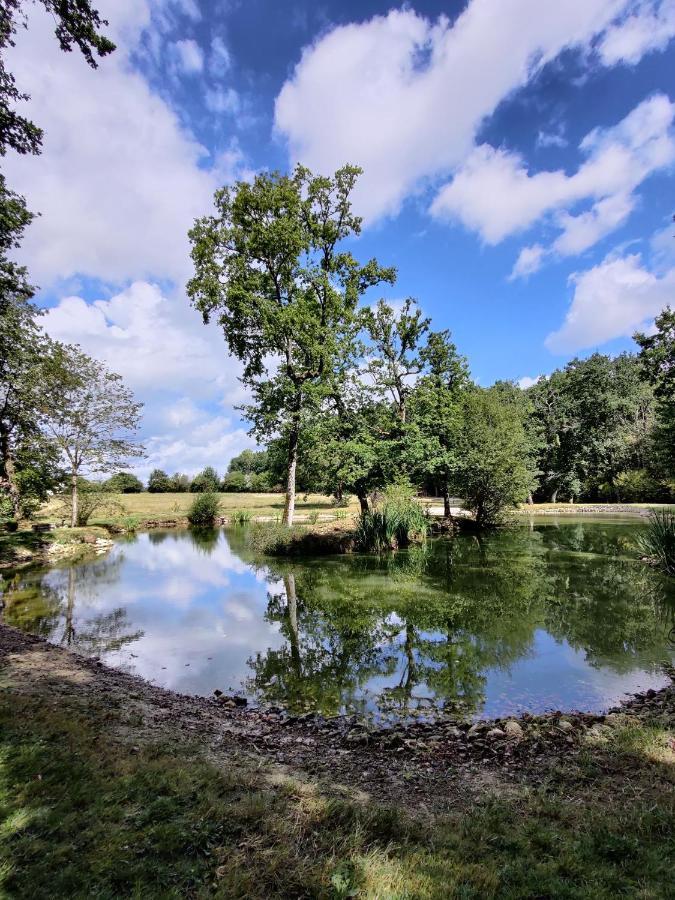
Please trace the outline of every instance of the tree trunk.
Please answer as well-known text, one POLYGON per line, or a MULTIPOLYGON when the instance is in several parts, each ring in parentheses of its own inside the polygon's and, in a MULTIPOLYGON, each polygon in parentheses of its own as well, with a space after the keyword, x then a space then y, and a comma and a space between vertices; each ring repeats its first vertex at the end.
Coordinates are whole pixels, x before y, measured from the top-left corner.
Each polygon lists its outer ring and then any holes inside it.
POLYGON ((77 527, 78 523, 78 515, 79 511, 78 506, 78 492, 77 473, 73 471, 71 474, 71 496, 72 500, 71 521, 71 527, 77 527))
POLYGON ((357 492, 357 496, 360 504, 361 514, 369 512, 369 506, 368 499, 367 495, 363 492, 357 492))
POLYGON ((533 505, 533 499, 532 492, 530 491, 528 491, 528 497, 527 501, 528 505, 533 505))
POLYGON ((10 499, 14 518, 19 519, 21 510, 20 495, 16 479, 16 471, 13 456, 10 445, 9 434, 3 430, 0 434, 0 444, 4 474, 5 485, 10 499))
POLYGON ((299 423, 295 420, 289 437, 287 481, 285 506, 282 521, 284 525, 292 526, 294 517, 295 505, 296 481, 296 475, 298 455, 299 429, 299 423))
POLYGON ((299 633, 297 615, 297 598, 295 578, 294 574, 289 573, 283 577, 284 584, 286 592, 290 642, 291 650, 291 657, 296 676, 300 677, 302 673, 301 657, 299 639, 299 633))
POLYGON ((450 503, 450 499, 449 492, 447 486, 444 486, 443 491, 444 517, 449 519, 451 516, 450 503))
POLYGON ((557 488, 553 490, 551 497, 551 503, 556 503, 557 499, 558 490, 557 488))

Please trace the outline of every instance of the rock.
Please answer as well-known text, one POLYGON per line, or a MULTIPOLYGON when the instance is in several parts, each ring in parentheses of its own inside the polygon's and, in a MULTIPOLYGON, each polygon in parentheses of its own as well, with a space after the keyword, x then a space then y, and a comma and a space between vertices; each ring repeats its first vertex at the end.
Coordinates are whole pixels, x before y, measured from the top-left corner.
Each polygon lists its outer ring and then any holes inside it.
POLYGON ((217 697, 223 696, 222 695, 223 692, 220 689, 215 689, 213 692, 213 694, 217 697))
POLYGON ((524 732, 519 723, 514 720, 508 720, 504 726, 504 731, 507 737, 511 739, 519 740, 523 738, 524 732))
POLYGON ((479 723, 475 723, 477 724, 472 725, 467 732, 466 737, 469 738, 473 738, 477 736, 482 730, 482 725, 479 723))
POLYGON ((495 727, 488 731, 486 736, 491 739, 501 738, 505 736, 505 732, 501 728, 495 727))
POLYGON ((239 696, 233 696, 232 699, 235 706, 239 707, 243 707, 247 706, 248 702, 247 698, 239 696))
POLYGON ((574 730, 574 726, 569 720, 565 719, 561 719, 558 723, 558 728, 564 732, 568 733, 574 730))

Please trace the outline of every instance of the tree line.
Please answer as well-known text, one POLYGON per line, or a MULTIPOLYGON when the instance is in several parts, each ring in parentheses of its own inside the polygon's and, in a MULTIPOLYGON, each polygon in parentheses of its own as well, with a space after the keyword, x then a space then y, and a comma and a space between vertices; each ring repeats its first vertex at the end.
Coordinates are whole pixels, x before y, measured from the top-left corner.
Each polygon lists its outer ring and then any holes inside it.
POLYGON ((356 495, 365 512, 374 493, 402 478, 442 498, 448 515, 453 494, 462 497, 480 525, 496 522, 505 508, 528 499, 671 499, 674 493, 675 326, 669 308, 656 321, 655 334, 635 336, 641 352, 611 358, 597 353, 584 360, 576 359, 525 391, 506 381, 485 389, 472 381, 466 360, 459 354, 448 330, 434 330, 415 299, 409 297, 398 310, 383 300, 367 307, 362 300, 378 286, 395 283, 396 271, 373 259, 361 264, 351 252, 362 223, 352 212, 350 198, 361 170, 347 165, 327 179, 298 166, 292 174, 261 173, 252 181, 216 191, 215 214, 198 219, 190 233, 195 274, 188 285, 188 295, 205 320, 221 325, 230 352, 243 362, 243 379, 253 398, 244 411, 260 444, 266 445, 271 472, 283 479, 286 495, 284 521, 292 525, 296 490, 319 490, 341 499, 348 493, 356 495))

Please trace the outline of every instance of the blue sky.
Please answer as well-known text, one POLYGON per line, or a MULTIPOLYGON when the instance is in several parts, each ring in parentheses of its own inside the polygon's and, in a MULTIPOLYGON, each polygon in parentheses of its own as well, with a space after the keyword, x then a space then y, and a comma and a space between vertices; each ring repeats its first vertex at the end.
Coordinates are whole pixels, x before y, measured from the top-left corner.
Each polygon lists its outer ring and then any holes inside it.
POLYGON ((41 288, 46 327, 57 338, 77 342, 121 373, 145 403, 143 436, 150 454, 140 473, 154 466, 192 472, 209 463, 224 471, 230 456, 252 443, 234 407, 243 399, 237 362, 228 358, 218 330, 204 327, 185 299, 184 285, 191 272, 186 234, 195 216, 208 212, 214 188, 263 169, 288 169, 298 160, 325 174, 347 161, 365 168, 355 200, 365 227, 353 250, 399 268, 398 283, 384 294, 393 300, 415 295, 436 327, 449 327, 481 385, 502 378, 530 380, 596 348, 611 354, 632 346, 630 336, 673 298, 675 286, 675 191, 675 0, 569 0, 556 6, 533 0, 422 2, 400 6, 374 2, 276 2, 265 0, 107 0, 100 3, 119 49, 93 73, 76 54, 59 53, 48 18, 36 10, 10 59, 20 86, 31 94, 30 113, 46 130, 41 159, 7 158, 7 175, 42 215, 32 226, 21 254, 41 288))

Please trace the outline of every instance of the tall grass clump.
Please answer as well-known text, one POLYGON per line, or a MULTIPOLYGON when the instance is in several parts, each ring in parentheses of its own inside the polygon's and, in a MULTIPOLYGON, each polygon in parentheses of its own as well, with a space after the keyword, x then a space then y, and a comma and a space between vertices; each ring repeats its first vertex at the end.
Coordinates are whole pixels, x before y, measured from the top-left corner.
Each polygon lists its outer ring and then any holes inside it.
POLYGON ((220 516, 220 497, 214 493, 209 492, 201 494, 197 494, 191 504, 187 514, 188 521, 191 525, 200 526, 212 526, 217 516, 220 516))
POLYGON ((649 523, 644 533, 637 538, 638 546, 641 552, 655 562, 661 570, 672 577, 675 577, 675 510, 671 509, 653 510, 650 514, 649 523))
POLYGON ((250 524, 252 520, 252 514, 247 510, 235 510, 230 516, 230 524, 237 526, 246 526, 250 524))
POLYGON ((362 512, 357 522, 356 531, 356 545, 360 550, 382 552, 387 550, 407 547, 413 542, 425 540, 428 532, 428 519, 419 503, 415 500, 413 488, 409 485, 404 483, 387 488, 381 501, 372 509, 362 512))

